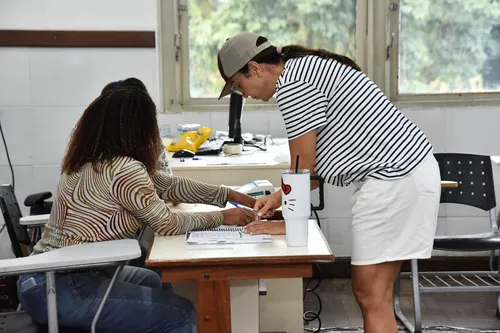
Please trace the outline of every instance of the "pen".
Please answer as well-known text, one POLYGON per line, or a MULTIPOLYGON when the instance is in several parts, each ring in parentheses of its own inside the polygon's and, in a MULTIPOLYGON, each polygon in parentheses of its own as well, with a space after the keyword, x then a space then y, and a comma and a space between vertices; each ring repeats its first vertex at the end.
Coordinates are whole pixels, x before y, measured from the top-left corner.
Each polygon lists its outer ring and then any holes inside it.
POLYGON ((243 205, 236 202, 234 202, 230 201, 230 203, 236 207, 249 211, 253 212, 257 214, 258 212, 258 211, 251 208, 243 205))

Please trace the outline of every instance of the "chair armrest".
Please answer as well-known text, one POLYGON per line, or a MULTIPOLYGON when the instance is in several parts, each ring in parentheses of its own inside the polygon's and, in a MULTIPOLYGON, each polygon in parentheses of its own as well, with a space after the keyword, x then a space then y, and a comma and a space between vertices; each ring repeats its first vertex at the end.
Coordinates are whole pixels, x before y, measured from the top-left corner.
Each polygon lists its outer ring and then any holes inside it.
POLYGON ((43 253, 26 257, 0 260, 0 276, 5 275, 15 275, 29 273, 64 270, 97 266, 115 265, 128 260, 137 258, 141 256, 141 251, 137 240, 133 239, 126 239, 82 244, 69 246, 43 253))
POLYGON ((31 194, 25 198, 24 205, 28 207, 35 205, 37 202, 41 202, 51 197, 53 193, 49 192, 41 192, 39 193, 31 194))
POLYGON ((20 220, 20 225, 26 226, 29 227, 37 227, 44 226, 47 221, 49 220, 50 214, 44 214, 40 215, 36 215, 21 217, 20 220))

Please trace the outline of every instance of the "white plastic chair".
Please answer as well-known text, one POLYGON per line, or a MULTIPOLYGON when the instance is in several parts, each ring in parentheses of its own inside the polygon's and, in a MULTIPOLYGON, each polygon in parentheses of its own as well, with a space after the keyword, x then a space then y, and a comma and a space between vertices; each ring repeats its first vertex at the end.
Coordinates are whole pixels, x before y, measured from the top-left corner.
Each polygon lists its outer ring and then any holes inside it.
MULTIPOLYGON (((24 274, 45 272, 46 276, 47 310, 48 308, 48 327, 50 333, 59 333, 58 323, 56 293, 55 274, 60 271, 93 267, 114 266, 118 266, 107 289, 92 323, 91 332, 95 333, 96 325, 118 275, 121 270, 128 260, 134 259, 141 256, 141 252, 138 241, 134 239, 128 239, 82 244, 69 246, 43 253, 26 257, 0 260, 0 276, 10 276, 24 274)), ((20 311, 8 313, 11 315, 19 314, 20 311)), ((3 317, 7 313, 2 313, 3 317)))

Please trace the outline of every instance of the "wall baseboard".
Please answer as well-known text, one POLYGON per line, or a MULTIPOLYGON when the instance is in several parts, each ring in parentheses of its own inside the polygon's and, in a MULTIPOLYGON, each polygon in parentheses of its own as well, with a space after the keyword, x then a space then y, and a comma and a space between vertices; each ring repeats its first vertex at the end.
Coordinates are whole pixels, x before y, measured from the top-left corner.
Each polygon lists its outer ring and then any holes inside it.
MULTIPOLYGON (((419 271, 457 271, 461 270, 474 271, 489 271, 489 257, 485 256, 448 257, 444 256, 437 256, 424 260, 419 260, 418 264, 419 268, 419 271)), ((321 278, 351 278, 351 269, 350 258, 336 258, 336 261, 332 263, 318 264, 321 271, 321 278)), ((401 270, 405 272, 410 272, 410 261, 405 261, 401 270)), ((317 279, 320 275, 318 270, 315 266, 313 272, 313 276, 317 279)))

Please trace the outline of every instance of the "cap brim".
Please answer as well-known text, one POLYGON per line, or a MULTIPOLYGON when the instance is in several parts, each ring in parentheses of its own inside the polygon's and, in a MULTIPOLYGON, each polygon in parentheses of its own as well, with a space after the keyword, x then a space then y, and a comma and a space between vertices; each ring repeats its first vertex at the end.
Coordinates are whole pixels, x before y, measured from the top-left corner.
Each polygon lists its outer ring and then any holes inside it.
POLYGON ((220 100, 222 98, 226 96, 231 94, 231 86, 232 86, 230 82, 226 82, 218 99, 220 100))

